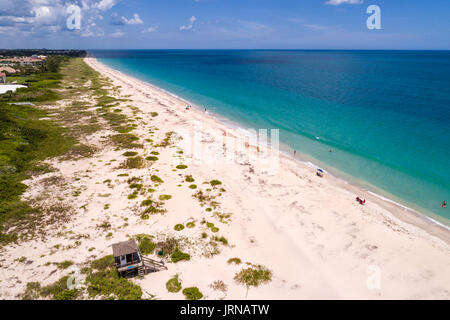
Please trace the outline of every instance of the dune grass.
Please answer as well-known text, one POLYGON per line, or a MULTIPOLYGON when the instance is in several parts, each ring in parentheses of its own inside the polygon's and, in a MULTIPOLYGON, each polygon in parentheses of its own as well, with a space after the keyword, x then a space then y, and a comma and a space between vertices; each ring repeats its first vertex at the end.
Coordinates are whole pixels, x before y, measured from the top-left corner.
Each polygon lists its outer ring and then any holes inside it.
POLYGON ((181 282, 179 280, 178 274, 175 275, 175 276, 170 279, 166 282, 166 287, 169 292, 174 293, 179 292, 182 288, 181 282))
POLYGON ((190 287, 183 289, 182 293, 183 293, 187 301, 188 300, 199 300, 203 298, 203 295, 197 287, 190 287))

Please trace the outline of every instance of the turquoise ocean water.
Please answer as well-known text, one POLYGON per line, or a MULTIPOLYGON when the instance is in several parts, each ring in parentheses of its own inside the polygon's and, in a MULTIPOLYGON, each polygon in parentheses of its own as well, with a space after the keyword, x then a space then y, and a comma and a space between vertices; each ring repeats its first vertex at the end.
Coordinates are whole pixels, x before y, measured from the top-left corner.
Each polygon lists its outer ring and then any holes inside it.
POLYGON ((450 208, 441 208, 442 200, 450 201, 450 51, 329 51, 239 50, 124 50, 92 51, 102 63, 160 87, 239 124, 244 128, 280 128, 280 142, 302 153, 309 160, 346 179, 351 180, 383 196, 420 211, 449 225, 450 208))

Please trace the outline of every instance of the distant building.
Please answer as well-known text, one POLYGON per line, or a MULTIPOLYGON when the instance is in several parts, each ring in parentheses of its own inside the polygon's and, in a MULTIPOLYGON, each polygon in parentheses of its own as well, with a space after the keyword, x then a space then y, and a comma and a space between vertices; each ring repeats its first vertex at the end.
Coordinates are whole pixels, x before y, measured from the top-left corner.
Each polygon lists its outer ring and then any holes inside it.
POLYGON ((0 72, 0 83, 5 84, 6 84, 6 74, 2 72, 0 72))
POLYGON ((0 72, 15 73, 18 71, 16 70, 15 69, 8 66, 2 67, 0 65, 0 72))
POLYGON ((22 66, 34 66, 43 64, 45 62, 45 58, 22 57, 15 57, 13 58, 8 58, 0 59, 0 64, 9 66, 13 65, 18 64, 22 66))

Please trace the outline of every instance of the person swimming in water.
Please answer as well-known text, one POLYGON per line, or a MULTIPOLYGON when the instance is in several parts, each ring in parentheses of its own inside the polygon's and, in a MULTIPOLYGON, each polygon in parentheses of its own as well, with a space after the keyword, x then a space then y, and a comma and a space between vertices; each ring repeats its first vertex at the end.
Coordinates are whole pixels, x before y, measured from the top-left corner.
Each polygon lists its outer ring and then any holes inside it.
POLYGON ((442 208, 446 208, 447 204, 446 201, 443 201, 442 206, 442 208))

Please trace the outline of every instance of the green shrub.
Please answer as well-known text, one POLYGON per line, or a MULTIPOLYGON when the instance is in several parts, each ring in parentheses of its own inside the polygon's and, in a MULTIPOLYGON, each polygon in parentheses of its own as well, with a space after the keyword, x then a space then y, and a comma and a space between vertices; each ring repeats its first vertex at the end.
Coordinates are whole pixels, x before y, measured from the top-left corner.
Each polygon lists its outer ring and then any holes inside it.
POLYGON ((127 157, 133 157, 137 155, 138 153, 139 152, 128 151, 122 154, 127 157))
POLYGON ((22 295, 22 299, 25 300, 35 300, 41 297, 41 286, 39 282, 28 282, 26 286, 26 288, 23 294, 22 295))
POLYGON ((198 188, 197 187, 197 185, 196 184, 193 184, 189 185, 189 188, 194 189, 198 188))
POLYGON ((176 168, 179 169, 186 169, 187 167, 187 165, 185 165, 179 164, 181 165, 177 165, 176 168))
POLYGON ((215 225, 213 223, 209 222, 206 223, 206 224, 209 229, 214 233, 215 233, 219 231, 219 228, 215 227, 215 225))
POLYGON ((125 177, 130 175, 127 173, 121 173, 123 174, 119 174, 116 176, 121 177, 125 177))
POLYGON ((157 161, 158 159, 158 157, 154 156, 150 156, 146 157, 146 160, 151 161, 157 161))
POLYGON ((222 244, 226 246, 227 244, 228 246, 228 241, 225 237, 221 236, 221 237, 214 236, 212 239, 215 241, 221 242, 222 244))
POLYGON ((144 212, 146 214, 152 214, 152 215, 161 213, 162 214, 166 212, 167 210, 162 207, 161 208, 161 203, 155 202, 154 203, 146 208, 144 212))
POLYGON ((129 183, 129 188, 134 189, 136 189, 138 191, 142 189, 143 185, 138 183, 131 183, 130 185, 129 183))
POLYGON ((183 289, 182 293, 185 295, 186 300, 199 300, 204 297, 203 296, 203 295, 197 287, 191 287, 183 289))
POLYGON ((144 163, 143 159, 141 156, 137 156, 135 157, 129 157, 125 162, 123 165, 123 167, 130 169, 138 169, 143 167, 144 163))
POLYGON ((58 268, 61 269, 66 269, 73 265, 74 263, 73 261, 65 260, 65 261, 58 263, 57 264, 58 268))
POLYGON ((166 282, 166 287, 169 292, 174 293, 179 292, 182 288, 182 286, 178 278, 178 275, 175 275, 175 276, 166 282))
POLYGON ((67 281, 69 277, 68 276, 64 276, 54 283, 44 287, 40 289, 40 294, 45 297, 50 297, 55 300, 72 300, 76 299, 79 294, 78 290, 74 289, 70 290, 67 286, 67 281))
POLYGON ((152 237, 148 235, 144 234, 138 234, 140 235, 136 235, 136 240, 138 241, 138 245, 140 250, 143 255, 148 255, 153 253, 156 247, 156 244, 152 241, 152 237))
POLYGON ((235 264, 237 265, 241 263, 242 262, 240 258, 234 257, 236 258, 231 258, 226 262, 229 264, 235 264))
POLYGON ((159 155, 159 152, 155 151, 152 151, 151 154, 154 155, 159 155))
POLYGON ((143 200, 141 203, 141 206, 149 206, 154 202, 150 199, 145 199, 147 200, 143 200))
POLYGON ((174 230, 179 231, 183 230, 185 228, 183 224, 177 224, 174 226, 174 230))
POLYGON ((193 182, 196 180, 191 176, 193 175, 187 175, 185 179, 186 182, 193 182))
POLYGON ((187 228, 194 228, 195 227, 195 223, 191 221, 192 222, 188 222, 186 225, 187 228))
POLYGON ((176 263, 182 260, 186 260, 186 261, 190 260, 190 255, 179 250, 178 246, 173 253, 171 255, 171 261, 175 263, 176 263))
POLYGON ((113 135, 111 138, 112 141, 117 147, 122 148, 142 148, 141 144, 136 143, 139 139, 138 137, 132 134, 128 133, 120 133, 122 134, 113 135))
POLYGON ((159 198, 159 200, 163 201, 171 199, 173 197, 170 195, 160 195, 159 198))
POLYGON ((210 183, 213 187, 214 186, 221 185, 223 183, 221 181, 217 180, 211 180, 210 183))
POLYGON ((272 277, 272 272, 264 266, 260 265, 252 265, 251 267, 243 269, 235 275, 234 279, 237 283, 245 285, 248 289, 251 286, 258 287, 260 284, 270 282, 272 277))
POLYGON ((163 183, 164 181, 162 179, 155 175, 152 175, 151 177, 151 181, 159 183, 163 183))
POLYGON ((110 255, 94 261, 91 264, 91 268, 94 270, 90 270, 86 278, 87 290, 90 298, 98 296, 108 298, 112 295, 114 299, 125 300, 139 300, 142 296, 142 291, 139 286, 124 278, 119 278, 115 265, 113 257, 110 255))

